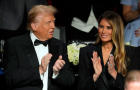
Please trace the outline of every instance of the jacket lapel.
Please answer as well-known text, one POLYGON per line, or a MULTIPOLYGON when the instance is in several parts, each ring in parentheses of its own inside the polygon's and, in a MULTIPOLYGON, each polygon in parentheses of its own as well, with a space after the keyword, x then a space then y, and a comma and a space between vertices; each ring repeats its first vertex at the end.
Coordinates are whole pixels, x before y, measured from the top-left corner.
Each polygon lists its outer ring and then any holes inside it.
POLYGON ((57 45, 55 41, 54 42, 54 38, 53 38, 49 40, 48 43, 49 53, 51 53, 53 55, 49 64, 48 73, 48 88, 52 87, 50 86, 51 84, 51 80, 53 72, 53 66, 58 57, 57 56, 57 52, 59 51, 57 51, 59 47, 57 47, 57 45))
POLYGON ((34 46, 31 40, 30 35, 31 34, 27 33, 24 38, 25 38, 23 42, 23 48, 26 48, 22 50, 25 50, 25 52, 30 63, 33 67, 38 67, 39 65, 38 59, 35 51, 34 46))

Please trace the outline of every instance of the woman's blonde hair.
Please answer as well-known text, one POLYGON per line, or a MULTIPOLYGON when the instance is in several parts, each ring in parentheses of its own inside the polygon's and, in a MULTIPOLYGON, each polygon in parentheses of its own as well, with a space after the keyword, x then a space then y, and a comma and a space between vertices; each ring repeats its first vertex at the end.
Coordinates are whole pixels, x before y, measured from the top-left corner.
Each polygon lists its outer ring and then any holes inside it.
MULTIPOLYGON (((126 66, 126 53, 124 43, 124 26, 123 21, 120 15, 112 11, 107 11, 105 12, 101 15, 99 19, 99 24, 102 19, 106 19, 111 26, 112 28, 112 41, 115 47, 115 51, 114 54, 115 62, 117 66, 118 72, 123 73, 121 74, 125 76, 127 71, 126 66)), ((96 43, 97 43, 101 42, 100 38, 98 36, 96 43)))
POLYGON ((36 5, 29 11, 28 15, 27 28, 30 30, 32 30, 31 25, 32 22, 37 22, 37 18, 40 14, 41 15, 45 13, 52 14, 54 15, 57 11, 56 8, 50 5, 46 6, 48 5, 36 5))

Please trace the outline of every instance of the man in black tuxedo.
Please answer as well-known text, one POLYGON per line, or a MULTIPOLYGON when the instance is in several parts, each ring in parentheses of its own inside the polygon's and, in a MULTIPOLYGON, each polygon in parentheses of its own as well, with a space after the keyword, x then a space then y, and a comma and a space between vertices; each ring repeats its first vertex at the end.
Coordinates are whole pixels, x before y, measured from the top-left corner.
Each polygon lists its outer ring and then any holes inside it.
POLYGON ((30 32, 20 36, 14 37, 8 40, 5 46, 5 62, 6 60, 5 69, 5 78, 8 89, 13 90, 65 90, 69 88, 74 82, 74 78, 73 75, 69 69, 69 64, 67 54, 67 50, 65 44, 59 40, 53 38, 53 34, 55 26, 55 22, 54 24, 55 19, 54 15, 56 11, 55 7, 42 5, 37 5, 30 10, 28 14, 28 28, 30 32))
POLYGON ((0 0, 0 38, 4 39, 7 38, 11 37, 15 35, 21 34, 27 31, 25 29, 27 19, 27 15, 28 11, 32 8, 32 6, 40 4, 47 4, 47 1, 45 0, 0 0))

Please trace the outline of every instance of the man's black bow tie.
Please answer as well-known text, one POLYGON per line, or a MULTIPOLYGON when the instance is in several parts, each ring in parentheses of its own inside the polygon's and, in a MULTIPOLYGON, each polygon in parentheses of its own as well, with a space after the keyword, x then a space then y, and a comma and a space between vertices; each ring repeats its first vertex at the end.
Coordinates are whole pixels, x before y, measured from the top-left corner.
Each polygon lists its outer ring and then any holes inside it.
POLYGON ((48 42, 48 40, 44 41, 41 41, 37 39, 34 41, 34 46, 39 46, 37 45, 44 44, 42 45, 47 46, 48 42))

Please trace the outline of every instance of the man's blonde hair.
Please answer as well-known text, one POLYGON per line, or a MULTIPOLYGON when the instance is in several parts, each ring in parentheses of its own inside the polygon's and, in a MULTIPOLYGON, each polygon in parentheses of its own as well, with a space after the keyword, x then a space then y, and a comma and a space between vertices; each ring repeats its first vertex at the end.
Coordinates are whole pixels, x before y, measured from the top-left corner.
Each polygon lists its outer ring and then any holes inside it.
POLYGON ((36 5, 29 11, 28 16, 27 28, 30 30, 32 30, 31 25, 32 22, 37 22, 37 17, 40 15, 45 13, 54 15, 57 11, 56 8, 51 5, 36 5))

